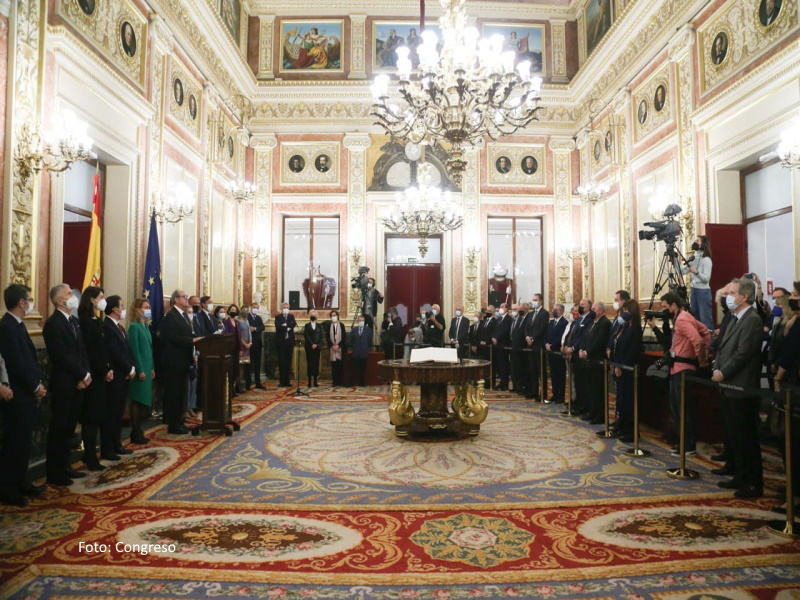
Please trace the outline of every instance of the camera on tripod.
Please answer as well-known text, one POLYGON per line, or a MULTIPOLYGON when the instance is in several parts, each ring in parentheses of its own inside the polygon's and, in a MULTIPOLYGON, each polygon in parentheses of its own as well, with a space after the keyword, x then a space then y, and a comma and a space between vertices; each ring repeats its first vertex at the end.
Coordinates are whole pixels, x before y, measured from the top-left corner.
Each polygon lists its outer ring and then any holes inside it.
POLYGON ((678 205, 673 203, 666 208, 663 214, 663 219, 659 221, 649 222, 644 223, 644 226, 650 228, 649 230, 645 229, 638 231, 638 240, 651 240, 662 241, 669 244, 675 244, 683 233, 679 223, 674 217, 682 212, 682 208, 678 205))
POLYGON ((368 279, 367 275, 371 269, 365 266, 361 266, 358 270, 358 276, 351 278, 351 288, 360 290, 364 295, 368 289, 368 279))

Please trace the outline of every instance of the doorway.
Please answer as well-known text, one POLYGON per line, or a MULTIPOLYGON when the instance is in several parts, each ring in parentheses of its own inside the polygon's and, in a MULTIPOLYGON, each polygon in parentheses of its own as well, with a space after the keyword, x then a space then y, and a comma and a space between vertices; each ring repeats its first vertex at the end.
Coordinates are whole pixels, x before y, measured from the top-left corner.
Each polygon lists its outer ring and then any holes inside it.
MULTIPOLYGON (((442 305, 441 237, 430 238, 428 242, 429 249, 424 258, 419 253, 417 237, 386 236, 386 291, 385 308, 395 306, 404 325, 404 334, 423 309, 428 310, 432 304, 442 305)), ((442 306, 442 314, 446 313, 446 307, 442 306)))
POLYGON ((106 169, 104 164, 98 164, 96 160, 77 161, 64 175, 65 180, 64 193, 64 224, 62 258, 62 280, 73 289, 82 290, 84 281, 91 233, 93 202, 93 184, 95 172, 100 174, 101 220, 105 213, 104 208, 106 169))

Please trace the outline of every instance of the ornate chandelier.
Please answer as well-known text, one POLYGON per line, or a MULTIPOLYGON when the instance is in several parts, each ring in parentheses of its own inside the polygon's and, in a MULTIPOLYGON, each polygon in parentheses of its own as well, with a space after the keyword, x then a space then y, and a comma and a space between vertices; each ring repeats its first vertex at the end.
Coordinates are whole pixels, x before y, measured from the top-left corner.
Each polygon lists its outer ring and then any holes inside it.
POLYGON ((413 186, 396 195, 395 207, 391 216, 383 219, 384 225, 393 232, 418 236, 420 254, 424 259, 428 250, 427 241, 431 235, 457 229, 463 225, 463 209, 456 197, 449 190, 445 191, 431 185, 431 172, 433 168, 431 164, 422 162, 418 167, 417 186, 413 186))
POLYGON ((53 173, 60 173, 69 169, 74 162, 92 160, 95 156, 91 149, 94 141, 88 136, 88 125, 79 119, 73 110, 65 110, 53 117, 53 130, 47 140, 43 141, 40 128, 26 123, 21 126, 15 159, 22 179, 27 181, 30 176, 38 173, 44 168, 53 173))
POLYGON ((605 197, 610 188, 607 184, 590 181, 587 185, 578 187, 577 191, 581 196, 583 201, 591 204, 595 204, 602 201, 605 197))
POLYGON ((156 217, 156 220, 160 223, 165 223, 176 224, 193 214, 196 201, 195 195, 191 188, 185 183, 181 181, 171 187, 171 193, 168 197, 162 192, 157 192, 152 195, 152 210, 156 217))
POLYGON ((800 167, 800 124, 795 124, 791 129, 782 135, 782 140, 776 151, 784 167, 789 168, 796 168, 800 167))
POLYGON ((236 181, 230 181, 225 184, 225 189, 228 195, 239 203, 243 203, 252 202, 255 197, 257 189, 255 185, 249 182, 240 179, 236 181))
POLYGON ((531 61, 522 61, 515 67, 516 53, 504 50, 504 37, 497 35, 482 40, 476 27, 465 27, 467 19, 463 0, 439 0, 446 13, 439 21, 442 37, 441 43, 434 31, 424 30, 421 35, 423 41, 417 48, 419 63, 417 78, 411 82, 412 66, 408 47, 401 46, 396 50, 400 93, 403 105, 389 103, 389 75, 377 75, 372 86, 374 102, 372 114, 378 118, 377 123, 390 135, 400 140, 420 143, 424 140, 449 142, 451 155, 445 164, 452 179, 459 186, 466 167, 464 153, 467 148, 480 147, 487 136, 494 141, 501 136, 512 134, 537 118, 541 77, 531 76, 531 61))

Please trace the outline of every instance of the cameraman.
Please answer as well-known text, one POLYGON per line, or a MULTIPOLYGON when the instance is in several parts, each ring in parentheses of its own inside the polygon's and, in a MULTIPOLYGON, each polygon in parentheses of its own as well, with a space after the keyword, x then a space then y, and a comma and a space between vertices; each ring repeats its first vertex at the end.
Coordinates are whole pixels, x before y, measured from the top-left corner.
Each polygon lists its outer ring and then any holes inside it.
POLYGON ((708 239, 704 234, 697 237, 692 245, 695 254, 688 262, 688 266, 681 269, 683 274, 691 273, 691 314, 711 331, 715 328, 712 310, 712 296, 710 288, 710 280, 713 266, 711 249, 708 239))
POLYGON ((421 327, 423 331, 425 344, 429 346, 440 347, 444 347, 444 330, 446 325, 444 317, 441 315, 440 306, 437 304, 433 304, 430 311, 424 314, 424 318, 421 323, 421 327))
POLYGON ((365 317, 365 324, 370 330, 374 330, 374 318, 378 312, 377 304, 383 304, 384 298, 375 286, 375 279, 370 277, 367 281, 366 289, 362 290, 363 305, 362 310, 365 317))

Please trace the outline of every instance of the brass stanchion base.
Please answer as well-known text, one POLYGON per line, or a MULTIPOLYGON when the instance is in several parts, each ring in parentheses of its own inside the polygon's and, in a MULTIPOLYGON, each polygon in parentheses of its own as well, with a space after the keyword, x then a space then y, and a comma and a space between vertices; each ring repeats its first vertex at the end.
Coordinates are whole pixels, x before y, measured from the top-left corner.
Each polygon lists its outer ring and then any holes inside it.
POLYGON ((646 457, 651 455, 650 451, 635 448, 627 448, 622 451, 624 455, 631 456, 646 457))
POLYGON ((794 539, 800 537, 800 533, 796 525, 785 520, 773 520, 768 522, 768 526, 773 530, 773 532, 783 537, 794 539))
POLYGON ((611 439, 616 437, 616 435, 611 431, 606 432, 606 431, 601 430, 601 431, 596 432, 597 437, 605 439, 611 439))
POLYGON ((690 480, 699 478, 699 472, 689 469, 683 469, 683 471, 679 468, 675 469, 667 470, 666 475, 671 478, 679 480, 690 480))

